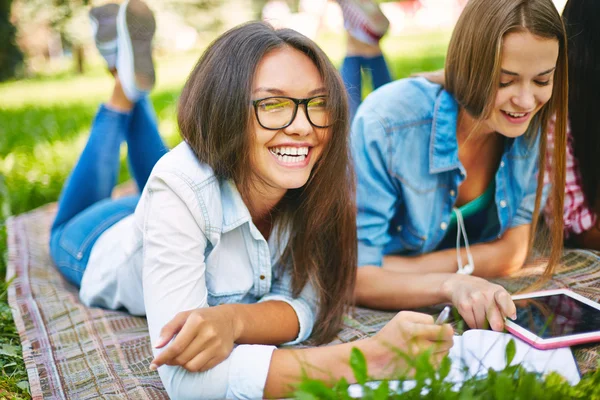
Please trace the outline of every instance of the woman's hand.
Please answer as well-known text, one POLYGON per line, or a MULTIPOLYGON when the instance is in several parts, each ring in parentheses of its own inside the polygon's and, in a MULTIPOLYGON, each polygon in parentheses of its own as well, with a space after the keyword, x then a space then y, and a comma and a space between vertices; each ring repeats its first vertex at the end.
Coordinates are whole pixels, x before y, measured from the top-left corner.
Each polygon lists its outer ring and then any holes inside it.
POLYGON ((501 286, 478 277, 456 274, 451 277, 443 283, 442 290, 447 298, 451 300, 452 304, 456 307, 460 314, 471 328, 485 328, 488 321, 490 327, 496 331, 502 331, 504 328, 504 318, 508 317, 512 319, 516 318, 516 308, 509 293, 501 286))
POLYGON ((400 312, 375 335, 367 340, 367 347, 362 349, 367 359, 371 375, 377 379, 389 378, 398 373, 399 369, 411 374, 411 367, 406 360, 398 356, 398 350, 413 360, 417 355, 428 350, 432 351, 432 362, 437 365, 448 353, 453 344, 453 328, 448 324, 436 325, 432 316, 425 314, 407 311, 400 312))
POLYGON ((212 368, 227 358, 230 354, 238 335, 234 315, 228 307, 219 306, 215 307, 202 308, 178 313, 161 331, 160 336, 155 345, 156 349, 166 345, 176 335, 175 339, 151 362, 150 369, 154 370, 163 365, 175 365, 180 366, 191 372, 202 372, 212 368))

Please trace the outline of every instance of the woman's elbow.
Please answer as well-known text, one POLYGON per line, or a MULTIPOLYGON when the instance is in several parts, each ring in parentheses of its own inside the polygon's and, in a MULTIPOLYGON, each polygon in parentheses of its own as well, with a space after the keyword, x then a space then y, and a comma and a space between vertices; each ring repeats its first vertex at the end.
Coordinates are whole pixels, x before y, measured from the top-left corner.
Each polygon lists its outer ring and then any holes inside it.
POLYGON ((528 252, 526 247, 520 247, 509 249, 505 253, 505 257, 500 264, 497 270, 497 277, 509 276, 521 270, 525 263, 527 258, 528 252))
POLYGON ((516 255, 509 258, 509 259, 502 268, 500 268, 498 276, 500 277, 505 276, 509 276, 521 270, 525 263, 526 256, 516 255))
POLYGON ((524 225, 508 230, 505 234, 498 242, 500 246, 499 250, 501 253, 501 259, 496 272, 497 277, 511 275, 519 271, 524 265, 528 257, 530 237, 529 225, 524 225))

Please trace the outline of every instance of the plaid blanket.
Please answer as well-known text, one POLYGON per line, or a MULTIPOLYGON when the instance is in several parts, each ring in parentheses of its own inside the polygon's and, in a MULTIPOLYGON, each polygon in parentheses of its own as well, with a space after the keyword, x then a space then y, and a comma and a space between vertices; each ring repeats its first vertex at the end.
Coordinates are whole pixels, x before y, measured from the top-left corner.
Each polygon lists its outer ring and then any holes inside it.
MULTIPOLYGON (((33 398, 84 399, 101 397, 111 399, 168 399, 157 373, 148 369, 152 353, 145 319, 131 316, 121 312, 87 308, 80 303, 76 289, 64 280, 52 264, 48 252, 48 231, 56 206, 50 205, 7 220, 9 253, 7 280, 14 279, 9 289, 9 300, 21 339, 33 398)), ((600 255, 588 251, 572 250, 565 253, 562 266, 553 280, 545 283, 544 288, 568 287, 581 294, 596 301, 600 301, 600 255)), ((346 316, 343 329, 333 343, 347 342, 366 337, 378 331, 395 313, 357 308, 352 315, 346 316)), ((536 281, 541 271, 541 267, 525 268, 510 279, 497 280, 511 291, 519 291, 536 281)), ((585 373, 597 367, 599 346, 590 345, 575 347, 574 352, 581 371, 585 373)), ((433 313, 440 310, 433 308, 426 311, 433 313)))

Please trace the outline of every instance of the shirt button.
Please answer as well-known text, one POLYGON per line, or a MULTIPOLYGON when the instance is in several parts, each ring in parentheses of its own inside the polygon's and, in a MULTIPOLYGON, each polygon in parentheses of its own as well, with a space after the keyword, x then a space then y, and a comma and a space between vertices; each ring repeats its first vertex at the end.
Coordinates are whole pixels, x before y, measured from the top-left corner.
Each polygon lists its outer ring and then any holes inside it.
POLYGON ((402 226, 400 225, 398 225, 396 229, 398 231, 396 232, 401 232, 402 230, 402 226))
POLYGON ((264 280, 265 279, 265 275, 260 275, 260 280, 264 280))
POLYGON ((447 224, 446 222, 442 222, 440 225, 440 227, 442 230, 446 230, 447 228, 447 224))
POLYGON ((450 190, 450 192, 449 192, 451 196, 455 196, 456 192, 454 190, 450 190))
POLYGON ((505 208, 507 205, 506 201, 505 200, 501 200, 500 203, 501 208, 505 208))
POLYGON ((78 252, 76 256, 78 260, 79 259, 82 259, 83 255, 83 254, 82 252, 78 252))
POLYGON ((504 167, 505 164, 504 161, 501 161, 500 163, 500 167, 504 167))

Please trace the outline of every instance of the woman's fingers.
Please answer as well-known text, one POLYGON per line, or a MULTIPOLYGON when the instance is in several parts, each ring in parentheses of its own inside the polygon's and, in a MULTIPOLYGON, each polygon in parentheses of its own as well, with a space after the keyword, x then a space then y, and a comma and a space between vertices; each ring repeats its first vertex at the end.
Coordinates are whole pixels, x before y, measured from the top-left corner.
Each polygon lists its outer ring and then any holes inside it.
POLYGON ((507 291, 503 289, 498 289, 494 294, 495 301, 503 315, 503 316, 508 317, 512 319, 516 319, 516 307, 513 301, 511 295, 507 291))
POLYGON ((183 327, 175 339, 153 360, 150 366, 150 369, 155 369, 161 365, 170 363, 175 358, 182 354, 196 337, 201 334, 198 324, 188 320, 188 321, 183 327))
POLYGON ((434 342, 440 341, 440 342, 452 340, 453 332, 452 326, 448 324, 438 325, 430 324, 432 325, 419 324, 415 324, 413 332, 413 337, 417 337, 425 339, 434 342))
POLYGON ((473 310, 473 305, 471 301, 465 296, 457 302, 456 306, 459 313, 470 328, 476 328, 476 324, 475 317, 473 310))
POLYGON ((208 350, 206 350, 197 354, 189 361, 182 366, 187 370, 191 372, 203 372, 213 367, 208 367, 208 362, 209 362, 216 358, 215 353, 208 350))
POLYGON ((192 311, 188 311, 184 312, 179 313, 161 329, 158 340, 154 344, 154 348, 160 348, 167 344, 182 328, 187 320, 188 317, 192 311))
POLYGON ((491 302, 488 307, 487 314, 487 318, 491 329, 495 331, 502 331, 504 327, 504 319, 502 314, 496 303, 497 302, 491 302))
POLYGON ((180 354, 177 355, 164 364, 173 365, 184 366, 200 353, 207 350, 211 345, 211 340, 205 335, 197 335, 180 354))
POLYGON ((404 320, 419 324, 433 325, 434 321, 433 316, 424 313, 409 311, 402 311, 397 314, 397 316, 404 320))
POLYGON ((486 314, 489 302, 485 295, 479 291, 472 296, 473 302, 472 306, 475 323, 475 328, 480 329, 487 329, 487 316, 486 314))

